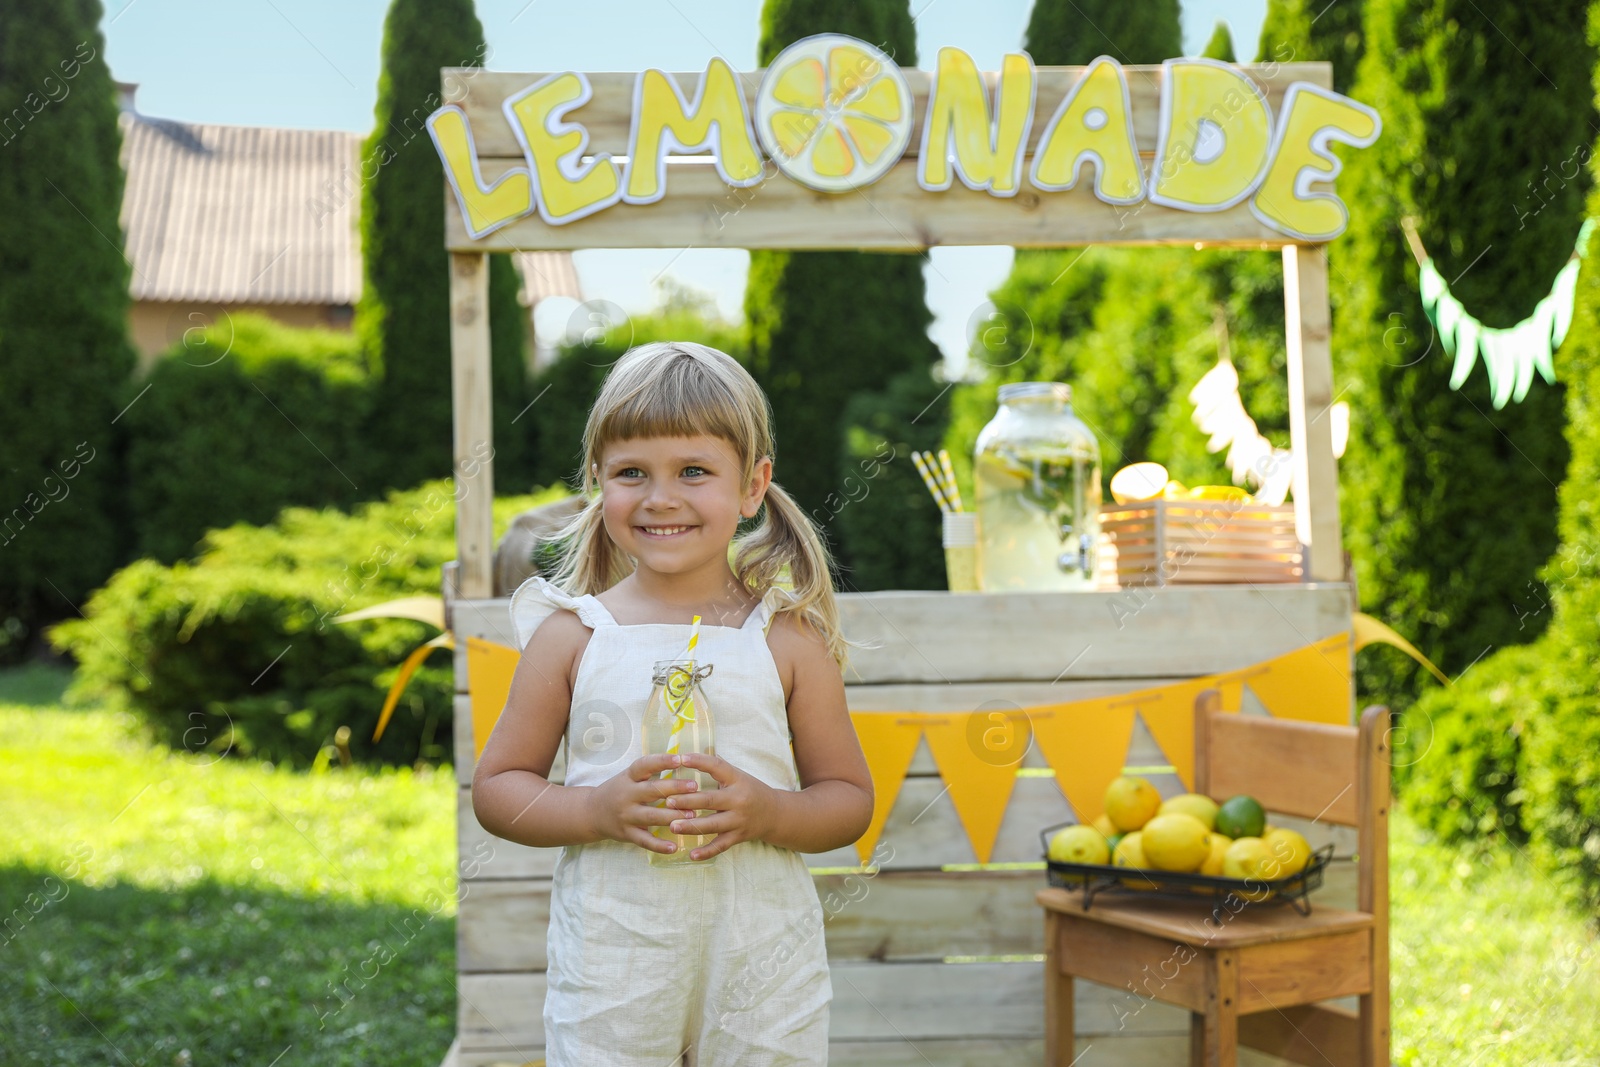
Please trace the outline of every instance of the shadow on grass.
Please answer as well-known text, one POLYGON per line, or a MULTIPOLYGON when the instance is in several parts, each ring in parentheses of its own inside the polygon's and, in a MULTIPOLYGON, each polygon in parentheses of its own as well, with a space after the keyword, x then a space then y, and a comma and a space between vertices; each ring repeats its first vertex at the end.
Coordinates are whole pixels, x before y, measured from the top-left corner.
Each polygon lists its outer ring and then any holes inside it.
POLYGON ((393 905, 355 905, 201 881, 184 888, 158 891, 122 884, 95 889, 43 868, 0 866, 0 899, 6 910, 0 950, 0 1061, 33 1064, 116 1064, 125 1067, 182 1067, 229 1063, 268 1067, 437 1066, 455 1034, 454 917, 393 905))
POLYGON ((67 666, 39 663, 30 663, 22 666, 0 670, 0 705, 10 705, 32 707, 61 706, 64 693, 73 678, 73 670, 67 666))

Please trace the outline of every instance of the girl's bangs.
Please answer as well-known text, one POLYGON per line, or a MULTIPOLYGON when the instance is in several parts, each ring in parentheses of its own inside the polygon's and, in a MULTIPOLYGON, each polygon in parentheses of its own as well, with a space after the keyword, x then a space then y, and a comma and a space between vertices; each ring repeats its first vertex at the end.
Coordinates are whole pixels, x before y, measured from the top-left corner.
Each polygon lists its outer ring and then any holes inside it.
POLYGON ((737 402, 705 375, 689 373, 688 360, 670 366, 632 395, 616 404, 596 427, 596 456, 608 444, 629 439, 659 437, 691 437, 703 434, 725 439, 744 451, 751 434, 737 402))

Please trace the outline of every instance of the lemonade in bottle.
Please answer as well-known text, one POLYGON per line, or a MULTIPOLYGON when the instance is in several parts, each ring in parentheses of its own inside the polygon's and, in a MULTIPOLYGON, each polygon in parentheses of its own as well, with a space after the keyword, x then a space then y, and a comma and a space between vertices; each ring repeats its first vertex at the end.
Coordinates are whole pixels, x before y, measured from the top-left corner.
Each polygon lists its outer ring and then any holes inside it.
MULTIPOLYGON (((648 755, 671 752, 715 754, 713 721, 710 706, 699 683, 713 670, 710 664, 698 665, 691 659, 658 661, 654 666, 652 692, 646 709, 643 727, 643 754, 648 755)), ((661 839, 676 842, 678 850, 669 854, 649 852, 650 865, 675 865, 715 862, 715 855, 703 860, 691 860, 688 851, 710 844, 716 834, 679 834, 672 832, 668 824, 650 826, 651 833, 661 839)), ((714 790, 719 786, 709 773, 688 767, 680 767, 660 773, 659 777, 695 780, 700 791, 714 790)), ((697 811, 680 811, 677 817, 685 820, 712 814, 709 808, 697 811)), ((667 807, 664 798, 654 806, 667 807)))

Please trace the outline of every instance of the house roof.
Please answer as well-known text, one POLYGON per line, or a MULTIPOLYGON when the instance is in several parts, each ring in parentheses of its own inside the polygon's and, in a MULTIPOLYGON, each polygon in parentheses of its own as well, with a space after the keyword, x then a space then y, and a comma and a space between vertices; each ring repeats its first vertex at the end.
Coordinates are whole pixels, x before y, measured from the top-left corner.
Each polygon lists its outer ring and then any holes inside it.
MULTIPOLYGON (((121 161, 127 177, 121 215, 126 254, 133 267, 131 294, 135 300, 256 304, 355 305, 362 288, 362 264, 359 232, 361 135, 346 132, 188 123, 142 116, 128 108, 119 116, 123 135, 121 161)), ((523 279, 523 300, 530 306, 552 294, 582 298, 569 252, 531 252, 514 256, 523 279)))

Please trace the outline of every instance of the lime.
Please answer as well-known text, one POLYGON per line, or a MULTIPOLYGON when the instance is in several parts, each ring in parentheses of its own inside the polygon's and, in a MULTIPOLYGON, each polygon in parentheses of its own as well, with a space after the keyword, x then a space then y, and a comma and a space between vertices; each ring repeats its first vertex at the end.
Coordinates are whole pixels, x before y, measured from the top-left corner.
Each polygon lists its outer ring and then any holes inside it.
POLYGON ((1263 832, 1265 824, 1265 813, 1261 805, 1253 798, 1246 795, 1240 795, 1231 798, 1222 804, 1218 810, 1213 830, 1236 840, 1240 838, 1258 838, 1263 832))

